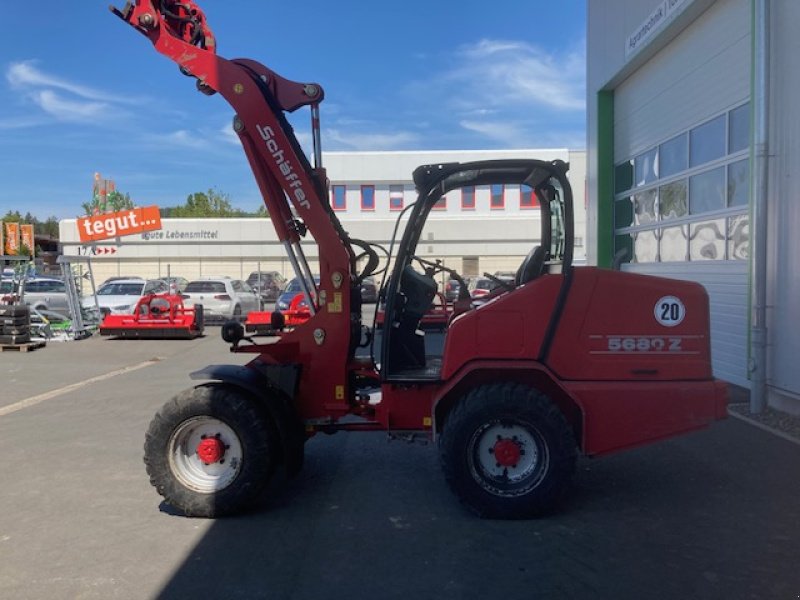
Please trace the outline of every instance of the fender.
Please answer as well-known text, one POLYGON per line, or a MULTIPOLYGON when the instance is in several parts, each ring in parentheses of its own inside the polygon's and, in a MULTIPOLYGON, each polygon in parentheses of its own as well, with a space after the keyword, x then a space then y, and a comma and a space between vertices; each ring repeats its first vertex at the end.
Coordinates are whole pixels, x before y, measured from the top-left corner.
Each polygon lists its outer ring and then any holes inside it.
POLYGON ((567 390, 547 366, 535 360, 505 361, 485 359, 468 362, 434 395, 432 415, 434 421, 432 430, 434 437, 440 432, 443 422, 453 403, 467 390, 475 386, 500 379, 517 381, 531 386, 548 395, 552 401, 556 403, 573 429, 577 441, 583 448, 584 418, 584 409, 580 402, 567 390))
POLYGON ((190 374, 192 380, 210 381, 239 388, 252 397, 269 412, 278 431, 281 449, 281 455, 286 468, 287 476, 293 476, 303 467, 303 447, 305 440, 304 426, 294 409, 293 403, 300 372, 300 365, 266 365, 256 360, 245 366, 231 365, 211 365, 190 374))

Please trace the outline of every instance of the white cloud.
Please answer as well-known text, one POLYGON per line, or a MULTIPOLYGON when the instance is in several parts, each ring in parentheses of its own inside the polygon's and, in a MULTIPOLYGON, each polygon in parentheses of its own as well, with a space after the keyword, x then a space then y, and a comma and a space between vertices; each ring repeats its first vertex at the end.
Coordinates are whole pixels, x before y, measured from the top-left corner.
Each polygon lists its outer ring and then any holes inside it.
POLYGON ((0 119, 0 130, 8 130, 21 129, 43 125, 46 123, 46 120, 40 118, 30 117, 20 117, 18 118, 10 118, 0 119))
POLYGON ((358 150, 393 150, 406 148, 417 143, 419 138, 414 134, 409 132, 381 133, 368 133, 346 132, 336 129, 326 129, 325 134, 325 138, 329 143, 333 141, 333 145, 342 148, 358 150))
POLYGON ((527 124, 510 121, 463 120, 458 123, 462 128, 479 134, 506 147, 527 148, 565 148, 574 149, 585 148, 586 141, 584 132, 571 127, 558 130, 551 128, 544 129, 527 124))
POLYGON ((30 60, 10 64, 6 72, 6 78, 13 89, 23 90, 46 88, 64 91, 84 99, 103 102, 124 103, 131 104, 139 102, 139 99, 115 96, 93 88, 68 81, 62 78, 43 72, 35 66, 35 61, 30 60))
POLYGON ((110 107, 107 103, 101 102, 84 102, 65 99, 55 92, 47 90, 33 92, 30 96, 34 102, 42 108, 45 112, 58 119, 65 121, 91 121, 103 118, 106 112, 110 107))
POLYGON ((145 137, 145 141, 154 143, 160 146, 166 145, 176 147, 196 149, 206 149, 212 146, 207 138, 184 129, 180 129, 169 133, 161 134, 153 134, 145 137))
POLYGON ((459 139, 458 131, 470 133, 472 145, 496 147, 584 147, 585 111, 585 42, 581 41, 572 48, 544 48, 526 41, 483 39, 457 48, 449 58, 450 66, 408 86, 404 95, 416 106, 410 116, 414 124, 425 118, 435 123, 427 129, 438 138, 448 138, 448 126, 451 139, 459 139))
POLYGON ((520 129, 518 124, 510 122, 503 122, 462 120, 459 124, 462 128, 478 133, 484 136, 507 146, 517 147, 526 145, 526 141, 530 140, 530 135, 527 131, 520 129))
POLYGON ((239 147, 241 144, 239 137, 233 129, 229 122, 218 130, 220 138, 219 139, 224 142, 239 147))
MULTIPOLYGON (((11 89, 19 92, 24 99, 37 105, 47 115, 61 121, 89 123, 89 122, 107 122, 131 115, 126 107, 142 102, 141 98, 117 96, 91 87, 79 84, 46 72, 37 67, 35 61, 29 60, 10 64, 6 70, 5 77, 11 89)), ((32 122, 28 126, 40 125, 39 120, 32 122)))
POLYGON ((562 55, 552 54, 525 42, 484 39, 473 45, 460 47, 455 57, 461 64, 443 76, 447 88, 458 90, 458 104, 465 110, 528 106, 532 108, 541 107, 559 111, 585 111, 585 67, 584 54, 579 50, 566 52, 562 55))

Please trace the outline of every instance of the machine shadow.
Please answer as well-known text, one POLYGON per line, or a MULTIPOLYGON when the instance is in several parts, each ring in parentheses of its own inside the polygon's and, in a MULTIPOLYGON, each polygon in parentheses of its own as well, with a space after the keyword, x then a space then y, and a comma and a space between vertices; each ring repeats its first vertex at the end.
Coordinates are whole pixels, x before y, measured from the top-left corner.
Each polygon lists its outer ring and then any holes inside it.
MULTIPOLYGON (((576 528, 598 514, 619 514, 611 519, 641 518, 662 505, 670 489, 678 489, 682 470, 668 457, 646 448, 650 461, 635 455, 620 461, 579 461, 577 489, 558 511, 541 519, 525 521, 496 521, 479 519, 462 507, 447 487, 439 467, 435 445, 395 441, 389 444, 384 433, 323 435, 308 442, 305 469, 295 478, 287 481, 280 472, 271 483, 263 501, 247 514, 216 520, 159 594, 159 598, 185 598, 199 593, 212 598, 319 598, 323 597, 388 598, 428 597, 437 589, 455 597, 493 597, 498 588, 510 597, 520 597, 520 582, 533 577, 548 589, 570 589, 579 594, 582 584, 551 570, 553 559, 547 544, 563 542, 564 531, 576 528), (643 476, 664 467, 661 477, 643 476)), ((163 502, 160 509, 167 514, 179 514, 163 502)), ((594 526, 582 538, 585 544, 596 532, 594 526)))

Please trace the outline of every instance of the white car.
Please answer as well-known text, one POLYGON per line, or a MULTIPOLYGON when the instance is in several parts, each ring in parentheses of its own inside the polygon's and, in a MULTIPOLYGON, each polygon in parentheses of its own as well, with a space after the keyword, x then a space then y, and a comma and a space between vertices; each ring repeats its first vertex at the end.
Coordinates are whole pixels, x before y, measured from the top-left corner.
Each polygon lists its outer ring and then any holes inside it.
POLYGON ((199 304, 203 306, 204 317, 206 321, 213 320, 244 320, 250 312, 261 310, 261 305, 259 296, 247 283, 241 280, 224 277, 216 278, 206 278, 189 281, 181 294, 186 304, 199 304))
MULTIPOLYGON (((168 286, 163 280, 123 279, 104 283, 97 291, 96 297, 101 313, 106 314, 131 314, 140 298, 145 295, 168 293, 168 286)), ((95 296, 88 296, 83 299, 82 304, 85 309, 92 309, 95 305, 95 296)))

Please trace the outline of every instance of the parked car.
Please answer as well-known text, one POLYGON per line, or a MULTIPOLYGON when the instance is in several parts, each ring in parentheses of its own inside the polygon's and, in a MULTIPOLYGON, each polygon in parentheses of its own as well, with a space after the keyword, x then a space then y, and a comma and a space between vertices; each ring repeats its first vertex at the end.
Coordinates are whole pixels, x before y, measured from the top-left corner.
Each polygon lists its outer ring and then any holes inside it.
MULTIPOLYGON (((276 301, 276 310, 287 310, 295 296, 303 291, 298 278, 293 278, 285 287, 283 291, 276 301)), ((319 285, 320 281, 319 276, 314 276, 315 285, 319 285)))
POLYGON ((203 306, 204 320, 209 321, 244 320, 251 311, 259 311, 261 307, 259 295, 244 281, 227 277, 209 277, 200 279, 189 281, 181 294, 186 304, 199 304, 203 306))
POLYGON ((449 279, 445 285, 444 295, 447 302, 451 303, 458 299, 459 294, 461 285, 458 280, 454 279, 449 279))
MULTIPOLYGON (((146 280, 137 278, 117 280, 105 283, 98 288, 96 296, 99 307, 102 314, 131 314, 140 298, 145 295, 168 293, 168 286, 163 280, 146 280)), ((91 309, 95 306, 95 296, 88 296, 83 299, 82 304, 84 308, 91 309)))
POLYGON ((37 310, 47 310, 56 312, 67 315, 69 311, 65 282, 60 279, 48 277, 35 277, 25 281, 23 302, 37 310))
POLYGON ((16 287, 14 281, 9 278, 0 279, 0 304, 10 304, 14 302, 16 298, 15 293, 16 287))
MULTIPOLYGON (((483 276, 471 278, 468 283, 468 289, 474 304, 478 304, 487 300, 490 295, 503 286, 493 279, 483 276)), ((513 286, 514 278, 508 275, 495 276, 495 277, 513 286)))
POLYGON ((117 281, 122 281, 135 279, 136 280, 143 280, 144 278, 137 276, 112 276, 103 281, 102 285, 100 286, 117 281))
MULTIPOLYGON (((61 313, 66 315, 69 310, 66 292, 66 286, 62 280, 51 277, 29 277, 24 284, 24 303, 37 310, 46 310, 61 313)), ((1 279, 0 284, 0 302, 6 304, 18 301, 19 281, 12 279, 1 279)))
POLYGON ((374 277, 368 275, 361 283, 361 295, 363 303, 376 303, 378 300, 378 286, 374 277))
POLYGON ((164 282, 168 285, 170 294, 179 295, 185 288, 188 283, 188 279, 181 277, 169 276, 171 277, 163 277, 159 279, 164 282))
POLYGON ((287 283, 285 279, 278 271, 254 271, 248 276, 246 283, 256 291, 264 302, 271 302, 276 300, 287 283))

